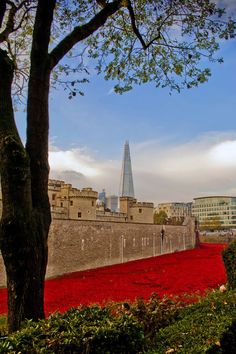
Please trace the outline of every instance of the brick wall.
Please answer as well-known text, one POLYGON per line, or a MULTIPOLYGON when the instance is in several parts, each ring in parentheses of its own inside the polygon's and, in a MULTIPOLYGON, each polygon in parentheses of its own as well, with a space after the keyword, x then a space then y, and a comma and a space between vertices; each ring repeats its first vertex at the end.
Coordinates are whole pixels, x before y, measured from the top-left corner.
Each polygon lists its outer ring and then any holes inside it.
MULTIPOLYGON (((161 226, 150 224, 139 224, 129 223, 76 220, 53 220, 50 230, 49 239, 49 256, 47 272, 47 277, 55 277, 62 274, 81 270, 119 263, 126 262, 132 260, 150 257, 162 254, 193 248, 195 245, 194 220, 190 218, 186 226, 165 226, 165 234, 163 244, 161 241, 161 226)), ((0 286, 5 285, 5 274, 2 259, 0 256, 0 286)))

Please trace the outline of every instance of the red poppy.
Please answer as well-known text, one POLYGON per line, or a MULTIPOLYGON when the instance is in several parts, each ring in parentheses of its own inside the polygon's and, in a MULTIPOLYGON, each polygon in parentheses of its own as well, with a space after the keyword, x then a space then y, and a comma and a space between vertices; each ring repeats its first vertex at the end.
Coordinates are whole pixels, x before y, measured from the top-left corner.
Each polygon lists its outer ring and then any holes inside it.
MULTIPOLYGON (((199 293, 202 294, 208 289, 212 289, 218 287, 226 282, 226 276, 221 256, 221 252, 225 245, 219 244, 201 244, 200 248, 191 250, 183 251, 131 262, 73 273, 68 274, 51 280, 46 280, 45 293, 45 309, 47 314, 57 311, 63 312, 71 307, 76 307, 82 304, 90 304, 94 303, 103 304, 108 301, 132 301, 138 297, 142 297, 147 300, 153 292, 157 293, 161 298, 165 295, 170 296, 199 293)), ((0 314, 7 313, 6 294, 6 289, 0 289, 0 314)))

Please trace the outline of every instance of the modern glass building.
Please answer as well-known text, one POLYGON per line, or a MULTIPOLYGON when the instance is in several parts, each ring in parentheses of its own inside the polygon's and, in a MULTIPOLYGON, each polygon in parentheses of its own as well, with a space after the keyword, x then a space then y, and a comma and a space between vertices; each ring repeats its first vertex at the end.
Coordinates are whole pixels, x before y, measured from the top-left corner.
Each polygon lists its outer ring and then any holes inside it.
POLYGON ((213 219, 217 218, 220 220, 222 228, 236 228, 236 197, 224 196, 209 196, 207 197, 202 197, 194 198, 194 201, 192 205, 192 215, 196 217, 200 224, 204 222, 207 219, 213 219))
POLYGON ((119 211, 118 210, 118 196, 114 195, 110 195, 106 197, 105 204, 106 208, 110 209, 110 211, 115 212, 119 211))
POLYGON ((122 168, 120 186, 120 197, 130 197, 134 198, 134 191, 133 180, 131 163, 130 150, 128 141, 126 141, 124 147, 124 152, 122 164, 122 168))
POLYGON ((102 191, 102 193, 101 191, 98 195, 98 200, 104 204, 105 206, 106 198, 106 193, 104 188, 102 191))

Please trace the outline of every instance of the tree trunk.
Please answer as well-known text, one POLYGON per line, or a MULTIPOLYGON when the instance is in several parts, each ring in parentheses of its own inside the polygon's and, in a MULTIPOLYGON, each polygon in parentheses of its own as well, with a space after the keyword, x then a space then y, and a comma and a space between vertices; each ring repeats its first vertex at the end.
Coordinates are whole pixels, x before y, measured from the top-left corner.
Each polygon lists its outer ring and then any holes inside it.
POLYGON ((47 261, 47 237, 50 224, 50 211, 49 206, 41 212, 37 208, 33 208, 31 182, 30 160, 29 156, 21 142, 15 125, 14 118, 11 95, 11 87, 13 76, 13 65, 5 52, 0 49, 0 165, 1 181, 3 204, 2 217, 0 227, 0 246, 6 269, 7 278, 8 300, 8 322, 9 332, 17 330, 20 326, 21 321, 26 318, 36 320, 44 317, 44 283, 47 261))
POLYGON ((0 245, 6 269, 8 294, 8 322, 9 332, 17 330, 20 326, 21 321, 27 318, 35 320, 44 317, 44 281, 47 263, 47 240, 51 219, 48 195, 48 177, 49 173, 48 158, 48 131, 49 123, 48 104, 50 73, 48 54, 48 48, 55 1, 38 0, 33 37, 31 55, 31 68, 29 81, 27 111, 27 136, 26 149, 22 144, 15 125, 11 94, 11 88, 14 70, 13 64, 5 52, 0 48, 0 166, 3 206, 2 218, 0 226, 0 245))
POLYGON ((0 246, 6 269, 8 294, 8 324, 10 332, 18 329, 22 320, 26 318, 38 319, 44 317, 43 301, 44 279, 47 257, 47 248, 45 238, 40 237, 44 230, 44 225, 32 207, 30 162, 29 158, 20 140, 14 120, 14 116, 11 97, 11 88, 14 66, 4 51, 0 50, 0 160, 1 184, 2 190, 3 206, 2 217, 0 227, 0 246))
POLYGON ((50 40, 51 27, 56 0, 38 0, 37 10, 35 20, 31 53, 31 66, 28 90, 27 115, 27 132, 26 151, 30 158, 31 186, 32 205, 34 213, 34 224, 33 228, 36 232, 35 254, 39 257, 34 271, 37 277, 38 290, 35 285, 35 291, 40 291, 41 297, 41 311, 37 312, 38 303, 32 303, 32 308, 27 316, 35 319, 43 317, 43 303, 44 281, 47 263, 47 258, 48 254, 47 245, 48 234, 51 221, 50 205, 48 195, 48 178, 49 174, 48 153, 49 114, 48 107, 50 80, 51 71, 49 67, 48 52, 48 48, 50 40))

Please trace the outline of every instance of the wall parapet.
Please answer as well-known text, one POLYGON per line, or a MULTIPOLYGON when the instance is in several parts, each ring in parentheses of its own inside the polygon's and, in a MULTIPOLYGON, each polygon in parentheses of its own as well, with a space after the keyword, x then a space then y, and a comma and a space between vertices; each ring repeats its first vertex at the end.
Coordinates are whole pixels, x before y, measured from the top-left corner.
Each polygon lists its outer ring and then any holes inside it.
POLYGON ((153 203, 149 202, 136 202, 131 206, 134 207, 148 207, 153 208, 153 203))

